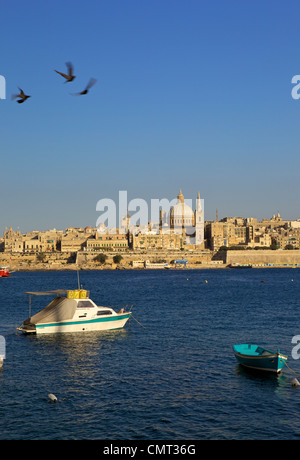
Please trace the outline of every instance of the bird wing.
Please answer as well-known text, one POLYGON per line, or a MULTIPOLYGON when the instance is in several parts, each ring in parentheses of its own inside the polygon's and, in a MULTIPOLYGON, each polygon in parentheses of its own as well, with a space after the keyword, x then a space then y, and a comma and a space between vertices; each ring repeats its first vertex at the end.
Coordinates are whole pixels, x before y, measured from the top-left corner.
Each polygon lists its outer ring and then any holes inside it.
POLYGON ((18 86, 18 88, 20 92, 19 94, 14 94, 11 96, 11 100, 13 100, 19 97, 20 98, 24 98, 25 96, 25 95, 24 91, 20 88, 18 86))
POLYGON ((76 93, 72 93, 72 95, 77 95, 75 96, 83 95, 87 94, 88 90, 98 81, 94 78, 91 78, 85 89, 83 91, 76 93))
POLYGON ((69 76, 74 76, 73 70, 73 66, 71 62, 66 62, 66 64, 68 71, 69 76))
POLYGON ((56 69, 55 72, 56 72, 62 76, 67 79, 69 79, 69 75, 66 74, 58 71, 56 69))
POLYGON ((85 89, 85 90, 89 90, 97 81, 95 78, 91 78, 88 84, 85 89))

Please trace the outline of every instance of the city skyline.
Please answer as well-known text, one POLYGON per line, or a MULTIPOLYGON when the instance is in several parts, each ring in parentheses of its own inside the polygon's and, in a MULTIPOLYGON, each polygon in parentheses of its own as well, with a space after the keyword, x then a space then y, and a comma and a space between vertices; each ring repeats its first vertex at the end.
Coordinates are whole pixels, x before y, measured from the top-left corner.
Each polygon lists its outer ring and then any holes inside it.
MULTIPOLYGON (((91 229, 98 230, 98 232, 103 233, 121 229, 123 234, 128 232, 123 227, 126 220, 126 215, 123 215, 116 226, 111 227, 100 221, 94 225, 67 225, 63 227, 60 227, 53 225, 47 228, 37 228, 23 229, 20 226, 14 227, 10 225, 5 226, 2 235, 9 230, 13 230, 15 232, 19 232, 23 235, 38 232, 47 232, 52 231, 63 232, 69 229, 91 229)), ((259 218, 255 215, 249 216, 242 215, 220 216, 217 208, 213 219, 206 219, 204 213, 203 215, 205 224, 216 222, 222 223, 233 220, 238 220, 249 221, 252 226, 251 221, 261 224, 266 223, 273 220, 277 221, 278 220, 284 223, 296 223, 300 225, 300 217, 295 219, 288 219, 283 217, 279 211, 275 212, 270 216, 259 218)), ((146 225, 143 223, 139 223, 139 211, 133 211, 132 213, 128 212, 127 217, 134 220, 134 224, 130 224, 132 228, 143 233, 145 230, 146 225)), ((154 221, 149 220, 150 229, 148 229, 150 233, 152 229, 155 232, 160 224, 160 220, 154 221)), ((170 223, 168 220, 168 228, 170 228, 170 223)), ((1 238, 1 232, 0 234, 0 240, 1 238)))
POLYGON ((130 216, 128 212, 122 219, 119 227, 106 227, 102 221, 98 227, 73 228, 69 227, 64 230, 49 229, 43 232, 33 231, 22 234, 19 229, 15 232, 11 227, 5 231, 2 239, 0 236, 0 252, 17 254, 33 253, 37 254, 58 252, 73 254, 81 251, 94 252, 111 250, 122 251, 139 249, 144 250, 187 250, 191 252, 207 250, 218 251, 225 247, 231 249, 260 249, 285 250, 300 249, 300 219, 296 221, 284 221, 279 213, 273 215, 271 219, 266 219, 260 222, 255 218, 228 217, 218 221, 204 221, 204 215, 199 193, 195 211, 185 202, 181 189, 176 202, 168 211, 162 209, 159 214, 159 222, 136 222, 136 215, 130 216))
POLYGON ((218 1, 213 4, 198 1, 154 0, 148 3, 127 0, 107 2, 91 0, 87 6, 83 1, 40 3, 29 1, 25 5, 19 0, 13 0, 1 7, 4 20, 0 31, 3 47, 0 72, 6 83, 6 100, 0 99, 1 127, 1 178, 3 192, 0 202, 0 233, 10 226, 23 232, 38 229, 95 226, 99 214, 95 208, 99 200, 109 198, 117 202, 119 190, 128 190, 128 199, 174 199, 180 186, 185 196, 192 199, 198 189, 205 202, 205 220, 214 220, 217 208, 220 217, 235 216, 269 218, 278 210, 285 221, 299 219, 297 198, 300 194, 299 171, 300 164, 299 147, 300 101, 291 97, 292 77, 300 73, 299 59, 293 43, 297 42, 299 4, 293 0, 286 5, 274 0, 271 7, 258 1, 218 1), (65 72, 67 61, 73 62, 76 79, 67 84, 54 70, 65 72), (10 100, 19 87, 32 97, 22 104, 10 100), (97 84, 85 95, 74 98, 71 94, 84 89, 91 77, 97 79, 97 84))

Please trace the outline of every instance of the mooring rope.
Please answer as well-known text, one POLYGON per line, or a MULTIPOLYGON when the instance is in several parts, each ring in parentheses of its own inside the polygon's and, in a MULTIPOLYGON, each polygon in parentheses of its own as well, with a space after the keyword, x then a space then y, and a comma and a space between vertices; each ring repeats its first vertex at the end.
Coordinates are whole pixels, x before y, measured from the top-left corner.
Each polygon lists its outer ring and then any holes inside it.
MULTIPOLYGON (((295 374, 297 377, 297 374, 294 370, 290 368, 288 364, 285 362, 285 364, 289 370, 295 374)), ((300 379, 299 375, 298 376, 300 379)))
POLYGON ((144 326, 131 314, 131 317, 140 325, 145 329, 147 328, 144 326))
POLYGON ((5 334, 0 334, 2 337, 5 337, 16 332, 17 332, 17 328, 15 328, 15 329, 10 332, 9 332, 5 334))

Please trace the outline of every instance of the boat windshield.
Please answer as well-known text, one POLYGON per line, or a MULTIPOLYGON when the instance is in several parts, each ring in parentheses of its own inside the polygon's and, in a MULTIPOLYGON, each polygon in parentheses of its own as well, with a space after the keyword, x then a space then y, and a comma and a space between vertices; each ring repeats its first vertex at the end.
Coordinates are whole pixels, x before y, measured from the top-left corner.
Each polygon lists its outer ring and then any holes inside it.
POLYGON ((77 308, 93 308, 96 306, 89 300, 79 300, 77 304, 77 308))

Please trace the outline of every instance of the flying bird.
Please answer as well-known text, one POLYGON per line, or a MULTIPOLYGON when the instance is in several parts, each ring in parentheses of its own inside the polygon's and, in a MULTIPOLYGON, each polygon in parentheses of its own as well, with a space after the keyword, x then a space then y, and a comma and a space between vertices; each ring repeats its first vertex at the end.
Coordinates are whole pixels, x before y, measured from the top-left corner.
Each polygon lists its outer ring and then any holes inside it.
POLYGON ((89 90, 97 81, 95 78, 91 78, 89 82, 84 90, 78 93, 74 93, 71 95, 83 95, 87 94, 89 90))
POLYGON ((74 74, 73 73, 73 67, 72 63, 68 62, 66 64, 68 70, 68 74, 63 73, 56 70, 54 71, 56 72, 62 76, 66 79, 65 84, 66 82, 70 82, 72 81, 76 78, 74 74))
POLYGON ((18 94, 12 95, 12 99, 21 98, 16 101, 16 102, 21 103, 22 103, 27 99, 32 96, 28 95, 27 96, 21 88, 19 88, 20 92, 20 93, 18 94))

